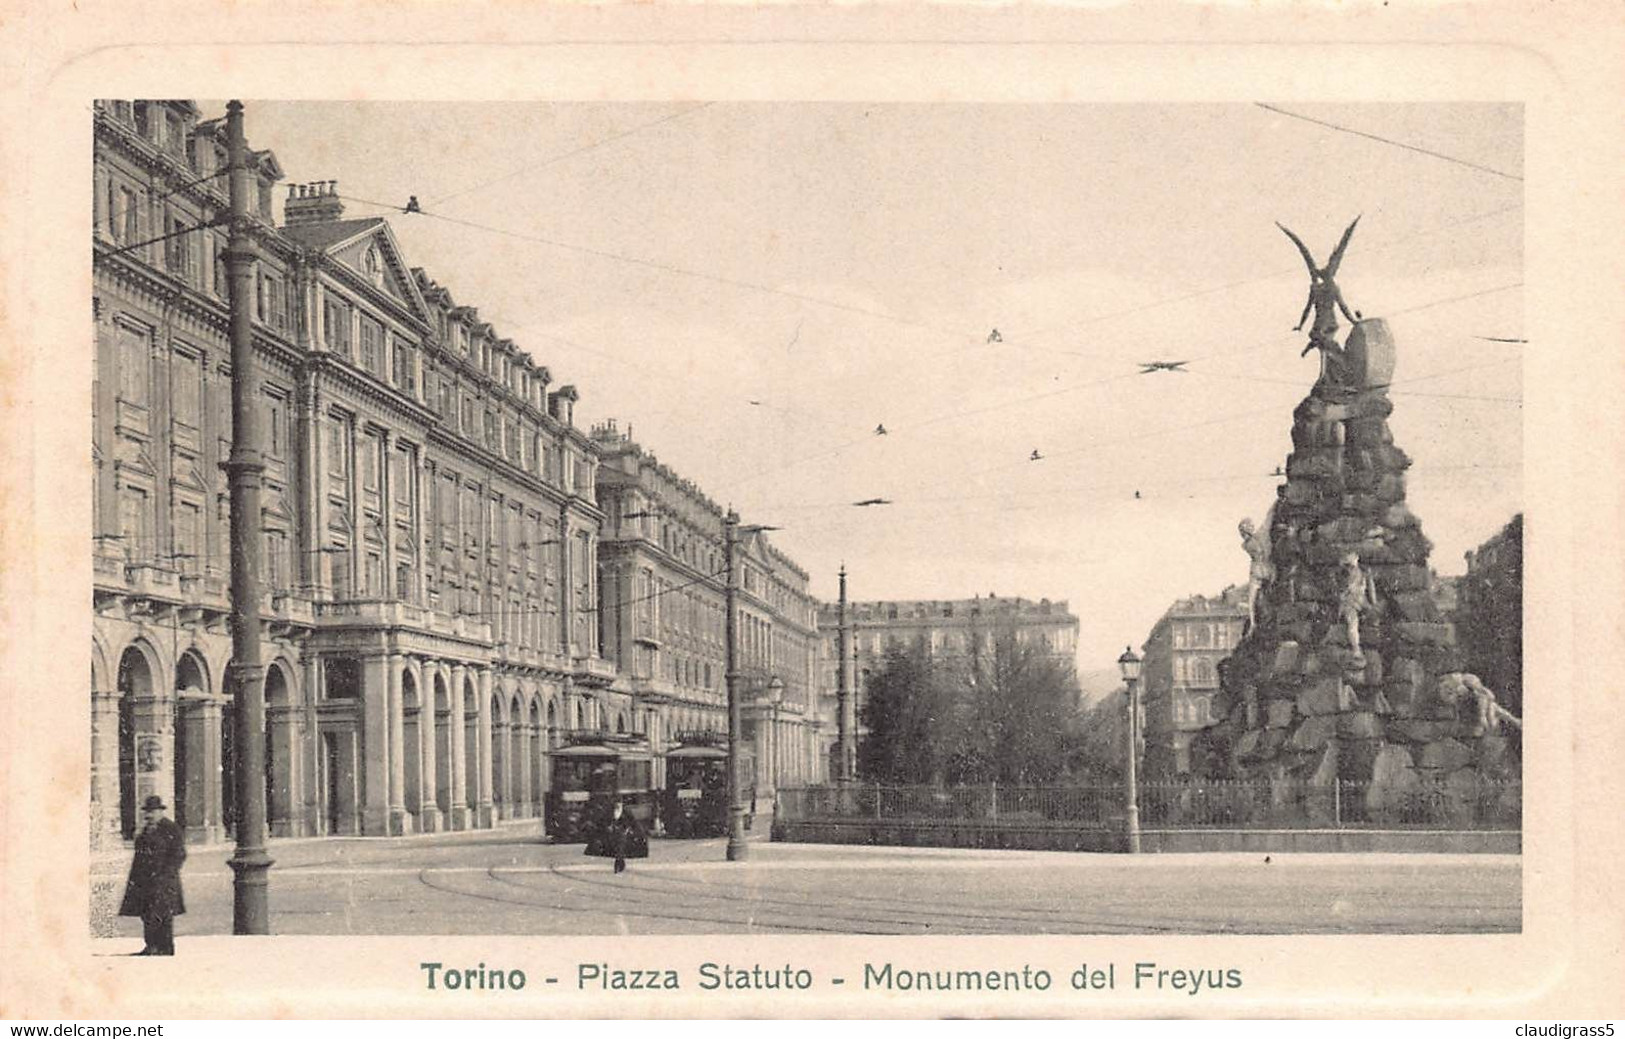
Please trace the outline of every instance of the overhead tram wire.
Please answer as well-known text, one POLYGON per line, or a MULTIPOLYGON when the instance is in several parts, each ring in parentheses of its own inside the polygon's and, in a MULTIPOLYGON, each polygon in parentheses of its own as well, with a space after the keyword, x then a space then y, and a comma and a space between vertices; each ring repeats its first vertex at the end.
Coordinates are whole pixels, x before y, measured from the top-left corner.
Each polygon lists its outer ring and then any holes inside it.
MULTIPOLYGON (((190 188, 198 186, 223 176, 229 171, 225 167, 214 173, 199 177, 181 184, 170 190, 146 199, 136 199, 136 206, 149 205, 164 201, 190 188)), ((120 220, 131 210, 127 207, 118 209, 115 216, 110 213, 109 220, 120 220)), ((224 204, 219 204, 222 209, 224 204)))
MULTIPOLYGON (((903 363, 916 363, 938 357, 967 352, 988 345, 983 336, 915 320, 886 312, 806 295, 764 285, 690 270, 660 263, 492 226, 419 209, 416 214, 462 226, 558 248, 730 286, 779 296, 810 304, 858 314, 939 333, 968 341, 970 346, 907 358, 903 363)), ((1152 303, 1126 311, 1084 319, 1079 325, 1176 303, 1192 297, 1284 275, 1273 274, 1152 303)), ((1394 245, 1411 238, 1490 218, 1522 207, 1513 204, 1390 240, 1384 245, 1394 245)), ((338 195, 345 200, 399 212, 402 206, 346 195, 338 195)), ((859 370, 858 374, 873 370, 871 366, 859 370)), ((1078 356, 1089 356, 1076 352, 1069 352, 1078 356)))
MULTIPOLYGON (((979 345, 985 345, 985 339, 887 313, 762 285, 699 272, 583 246, 579 246, 431 212, 419 211, 418 215, 509 237, 717 283, 792 299, 969 339, 979 345)), ((1113 375, 1088 383, 1066 387, 1033 396, 933 418, 914 424, 914 428, 1059 395, 1113 382, 1125 377, 1113 375)), ((737 482, 747 482, 768 474, 843 452, 870 439, 863 436, 798 461, 748 475, 737 482)), ((345 200, 398 212, 401 206, 353 196, 339 195, 345 200)), ((1403 313, 1513 287, 1508 285, 1397 312, 1403 313)), ((1244 351, 1223 351, 1192 360, 1201 360, 1223 355, 1267 348, 1267 344, 1244 351)), ((1505 210, 1498 210, 1478 217, 1467 218, 1463 222, 1485 218, 1505 210)))
MULTIPOLYGON (((558 249, 767 295, 777 296, 816 306, 870 317, 892 323, 982 342, 982 334, 970 334, 958 329, 951 329, 884 311, 822 298, 758 283, 706 273, 646 259, 493 226, 420 209, 416 215, 558 249)), ((339 194, 340 199, 398 212, 403 206, 339 194)))
POLYGON ((1287 117, 1303 121, 1344 133, 1364 138, 1428 156, 1517 182, 1524 182, 1524 177, 1430 149, 1344 126, 1298 113, 1292 112, 1264 102, 1254 102, 1255 106, 1287 117))
POLYGON ((426 206, 436 206, 506 181, 525 173, 547 167, 683 117, 687 116, 714 105, 714 100, 695 105, 653 121, 635 126, 621 132, 541 161, 523 166, 490 180, 467 187, 422 204, 426 206))
MULTIPOLYGON (((1024 340, 1032 336, 1044 336, 1188 301, 1197 298, 1293 275, 1302 276, 1302 264, 1295 267, 1286 267, 1264 274, 1174 296, 1161 298, 1139 305, 1083 318, 1076 321, 1007 333, 1007 340, 1024 340)), ((1517 202, 1395 237, 1366 243, 1362 248, 1365 252, 1381 251, 1425 236, 1484 221, 1523 208, 1522 202, 1517 202)), ((1077 351, 1053 351, 1078 356, 1091 356, 1077 351)))
MULTIPOLYGON (((896 428, 904 433, 920 427, 973 416, 1138 377, 1138 372, 1125 372, 1120 374, 1015 399, 939 415, 919 422, 898 424, 896 428)), ((838 454, 874 439, 865 435, 791 462, 757 471, 735 480, 736 484, 748 482, 838 454)), ((1395 311, 1394 315, 1417 312, 1519 287, 1524 283, 1520 281, 1436 300, 1395 311)), ((1276 346, 1276 340, 1239 350, 1217 352, 1193 358, 1193 362, 1223 356, 1248 353, 1276 346)), ((1028 461, 1024 458, 1017 462, 1003 464, 968 475, 976 476, 1024 465, 1028 461)), ((1073 450, 1050 453, 1046 458, 1062 457, 1077 452, 1073 450)), ((1226 418, 1233 419, 1262 413, 1261 411, 1236 413, 1226 418)), ((1399 385, 1415 380, 1403 380, 1399 385)))
MULTIPOLYGON (((1022 499, 1047 499, 1088 495, 1105 490, 1125 491, 1132 486, 1149 494, 1144 500, 1154 501, 1177 496, 1183 499, 1197 496, 1159 493, 1205 484, 1286 479, 1285 473, 1250 471, 1169 481, 1135 483, 1131 478, 1125 477, 1042 491, 1023 492, 1022 499)), ((900 499, 896 505, 932 506, 962 502, 993 501, 996 505, 958 510, 931 509, 930 518, 976 515, 989 511, 1046 508, 1051 506, 1024 506, 1011 501, 1008 492, 988 492, 979 494, 900 499)), ((850 503, 806 503, 799 505, 775 504, 773 508, 779 511, 829 511, 834 515, 826 519, 797 524, 797 531, 816 532, 850 528, 851 519, 837 515, 850 503)), ((1414 465, 1406 469, 1406 474, 1451 474, 1459 477, 1478 472, 1489 473, 1521 468, 1520 463, 1474 463, 1436 466, 1414 465)), ((1256 494, 1256 490, 1234 491, 1234 496, 1256 494)), ((1127 497, 1115 499, 1108 496, 1103 501, 1135 500, 1127 497)), ((1429 484, 1435 485, 1443 480, 1430 479, 1429 484)))
POLYGON ((100 254, 101 258, 109 258, 125 254, 148 246, 196 232, 222 226, 225 222, 223 217, 202 222, 199 224, 182 228, 163 235, 119 247, 100 254))

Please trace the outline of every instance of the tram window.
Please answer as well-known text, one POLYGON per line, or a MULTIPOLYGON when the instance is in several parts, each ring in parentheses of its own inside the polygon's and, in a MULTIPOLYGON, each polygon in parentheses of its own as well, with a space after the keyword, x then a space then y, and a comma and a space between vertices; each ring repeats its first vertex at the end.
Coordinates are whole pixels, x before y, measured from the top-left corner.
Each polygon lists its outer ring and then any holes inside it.
POLYGON ((621 760, 619 774, 620 784, 623 789, 646 789, 650 787, 651 773, 651 763, 647 761, 635 760, 621 760))

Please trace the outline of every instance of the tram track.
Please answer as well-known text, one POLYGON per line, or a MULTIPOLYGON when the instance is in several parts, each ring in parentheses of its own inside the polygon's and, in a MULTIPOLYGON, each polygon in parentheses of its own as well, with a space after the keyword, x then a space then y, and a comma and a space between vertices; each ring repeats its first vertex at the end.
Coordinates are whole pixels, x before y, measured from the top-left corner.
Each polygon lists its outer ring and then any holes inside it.
MULTIPOLYGON (((869 920, 861 911, 861 906, 873 905, 882 912, 904 916, 928 916, 931 920, 923 924, 927 933, 1033 934, 1033 925, 1058 924, 1064 929, 1039 933, 1075 934, 1174 933, 1188 932, 1188 925, 1173 921, 1149 922, 1137 917, 1131 921, 1057 914, 1041 909, 985 911, 950 903, 891 896, 842 895, 838 902, 846 904, 840 916, 869 920), (970 922, 973 926, 962 931, 938 929, 933 924, 944 917, 970 922)), ((747 900, 754 904, 791 907, 816 912, 829 910, 835 903, 814 901, 810 898, 782 898, 758 894, 745 899, 739 895, 712 893, 701 889, 699 897, 726 902, 747 900)), ((640 871, 638 880, 647 892, 660 890, 645 885, 651 882, 703 889, 713 886, 706 881, 640 871)), ((901 921, 920 926, 920 921, 909 919, 901 921)), ((613 888, 624 889, 624 883, 614 883, 613 888)), ((550 867, 550 872, 563 875, 556 867, 550 867)))

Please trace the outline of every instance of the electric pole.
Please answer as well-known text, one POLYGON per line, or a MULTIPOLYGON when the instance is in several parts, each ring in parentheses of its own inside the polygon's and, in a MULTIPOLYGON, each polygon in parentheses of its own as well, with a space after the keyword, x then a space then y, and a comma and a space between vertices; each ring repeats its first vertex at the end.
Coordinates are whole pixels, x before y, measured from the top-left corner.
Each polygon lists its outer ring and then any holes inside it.
POLYGON ((264 468, 258 437, 258 395, 253 340, 254 265, 257 259, 248 207, 250 188, 242 103, 233 99, 227 106, 228 182, 230 204, 229 235, 225 255, 230 301, 232 444, 226 467, 230 491, 230 590, 232 649, 229 680, 233 690, 236 800, 238 809, 235 852, 229 863, 234 872, 233 934, 269 934, 268 872, 272 862, 266 850, 264 667, 260 647, 260 489, 264 468))
POLYGON ((738 684, 740 677, 737 656, 737 602, 738 580, 736 553, 739 529, 739 515, 730 508, 724 518, 725 574, 725 677, 728 713, 727 749, 729 804, 729 826, 726 856, 727 861, 743 861, 748 855, 744 834, 744 810, 739 772, 742 717, 738 684))
POLYGON ((836 781, 840 783, 852 782, 856 777, 856 749, 854 744, 855 712, 853 683, 854 677, 854 652, 847 595, 847 574, 843 564, 839 574, 838 620, 837 719, 837 749, 838 753, 836 781))

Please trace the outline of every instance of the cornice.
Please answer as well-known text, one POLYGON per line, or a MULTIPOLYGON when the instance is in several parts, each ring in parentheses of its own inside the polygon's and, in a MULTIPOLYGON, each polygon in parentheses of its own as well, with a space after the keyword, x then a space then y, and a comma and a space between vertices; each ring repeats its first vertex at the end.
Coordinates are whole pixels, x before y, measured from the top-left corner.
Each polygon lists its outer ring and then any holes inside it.
POLYGON ((365 299, 374 306, 388 311, 403 323, 409 325, 420 338, 420 343, 428 339, 432 331, 428 322, 416 314, 401 300, 367 281, 359 273, 324 250, 304 249, 304 254, 309 262, 319 270, 327 274, 349 291, 365 299))
POLYGON ((441 422, 439 417, 430 409, 354 367, 326 351, 305 354, 305 368, 316 377, 327 375, 373 404, 380 405, 389 412, 417 423, 423 430, 423 439, 426 443, 430 438, 430 430, 441 422))

